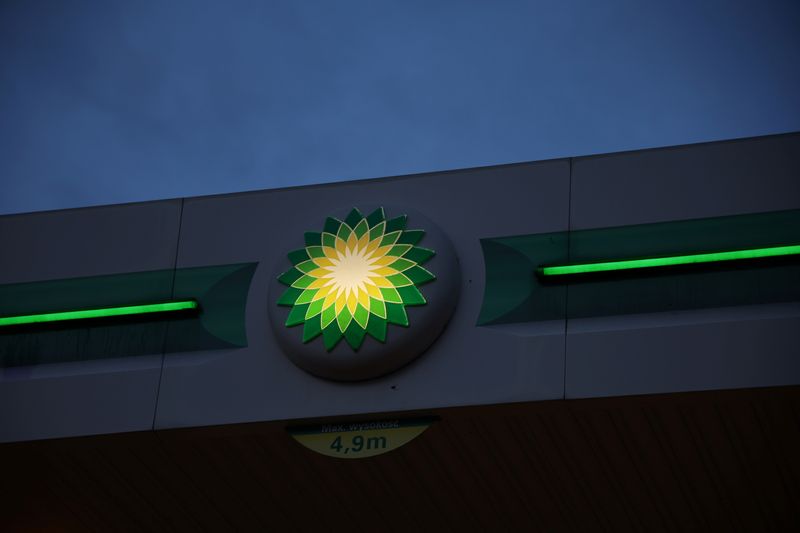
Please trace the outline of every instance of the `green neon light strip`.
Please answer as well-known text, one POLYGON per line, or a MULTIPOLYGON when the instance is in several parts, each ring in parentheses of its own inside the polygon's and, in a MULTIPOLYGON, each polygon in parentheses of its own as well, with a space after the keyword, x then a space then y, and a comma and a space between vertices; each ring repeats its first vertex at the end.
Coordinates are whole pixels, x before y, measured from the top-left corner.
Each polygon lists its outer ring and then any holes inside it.
POLYGON ((776 257, 796 255, 800 255, 800 245, 788 245, 775 247, 705 253, 654 258, 605 261, 581 264, 539 267, 536 271, 537 275, 545 277, 574 275, 581 274, 627 270, 634 270, 658 267, 708 263, 776 257))
POLYGON ((193 300, 168 302, 94 309, 77 310, 4 317, 0 317, 0 327, 59 322, 110 317, 128 316, 175 312, 198 309, 198 303, 193 300))

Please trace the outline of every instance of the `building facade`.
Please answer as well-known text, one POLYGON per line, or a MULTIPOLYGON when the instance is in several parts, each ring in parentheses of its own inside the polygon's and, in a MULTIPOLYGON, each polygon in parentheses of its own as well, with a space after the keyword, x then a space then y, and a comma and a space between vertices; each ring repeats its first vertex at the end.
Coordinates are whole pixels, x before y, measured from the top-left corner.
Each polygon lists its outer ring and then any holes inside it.
POLYGON ((0 436, 11 497, 3 503, 14 527, 59 525, 67 529, 347 529, 528 530, 780 528, 797 523, 800 491, 797 414, 800 402, 800 133, 713 143, 304 187, 0 217, 0 318, 21 319, 0 330, 0 436), (173 303, 183 308, 145 307, 173 303))

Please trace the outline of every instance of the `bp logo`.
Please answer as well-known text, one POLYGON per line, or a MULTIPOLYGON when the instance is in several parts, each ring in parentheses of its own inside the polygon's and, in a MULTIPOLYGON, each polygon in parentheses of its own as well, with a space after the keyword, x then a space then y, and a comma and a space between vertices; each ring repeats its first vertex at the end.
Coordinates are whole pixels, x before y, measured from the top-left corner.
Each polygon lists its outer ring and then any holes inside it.
POLYGON ((276 303, 292 308, 284 324, 288 327, 303 325, 303 343, 321 337, 327 351, 331 351, 343 337, 353 350, 359 350, 367 334, 383 344, 386 340, 388 324, 408 327, 409 321, 405 308, 428 303, 418 287, 435 279, 435 275, 421 265, 436 254, 433 250, 416 245, 424 237, 424 230, 406 228, 408 216, 404 215, 387 220, 383 208, 378 208, 366 217, 354 207, 344 221, 330 217, 325 221, 323 232, 305 232, 305 247, 287 254, 293 266, 277 279, 288 287, 276 303))
POLYGON ((304 234, 304 246, 287 254, 290 266, 280 269, 271 289, 274 300, 270 312, 270 318, 279 343, 290 358, 299 366, 319 376, 343 380, 365 379, 383 374, 402 366, 423 352, 442 331, 454 308, 460 283, 460 277, 452 246, 438 227, 422 215, 407 211, 390 213, 381 206, 370 210, 348 209, 342 217, 329 216, 316 227, 298 228, 297 236, 304 234))

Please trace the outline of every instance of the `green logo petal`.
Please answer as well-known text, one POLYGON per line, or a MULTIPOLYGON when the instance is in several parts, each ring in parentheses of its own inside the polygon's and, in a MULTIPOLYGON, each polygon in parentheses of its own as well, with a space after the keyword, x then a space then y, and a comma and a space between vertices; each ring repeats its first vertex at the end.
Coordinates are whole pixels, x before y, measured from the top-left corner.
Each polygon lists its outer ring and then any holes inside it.
POLYGON ((359 349, 367 334, 383 343, 386 339, 387 323, 408 327, 407 306, 427 304, 425 298, 418 287, 435 279, 435 275, 421 266, 436 253, 432 250, 416 246, 426 233, 422 230, 406 230, 406 215, 387 220, 382 207, 367 216, 354 208, 343 221, 331 217, 327 218, 320 233, 308 232, 304 235, 305 247, 287 254, 294 267, 279 276, 278 280, 287 287, 278 300, 277 305, 291 307, 285 326, 291 327, 303 324, 303 342, 309 342, 321 335, 326 351, 331 351, 343 337, 354 351, 359 349))

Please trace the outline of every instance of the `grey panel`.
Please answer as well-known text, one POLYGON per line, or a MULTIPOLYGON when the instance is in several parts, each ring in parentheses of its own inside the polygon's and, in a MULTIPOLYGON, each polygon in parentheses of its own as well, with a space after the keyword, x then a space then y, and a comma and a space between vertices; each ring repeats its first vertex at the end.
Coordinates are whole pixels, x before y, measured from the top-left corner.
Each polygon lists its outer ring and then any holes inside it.
MULTIPOLYGON (((0 249, 4 249, 0 284, 174 268, 181 202, 170 201, 0 217, 0 249)), ((150 429, 152 425, 161 363, 161 355, 142 357, 7 368, 0 375, 0 441, 25 440, 150 429)), ((171 288, 166 284, 162 290, 164 299, 171 297, 171 288)))
POLYGON ((249 347, 236 350, 221 350, 200 355, 168 354, 161 386, 156 424, 159 428, 447 406, 561 398, 563 394, 563 321, 518 327, 475 327, 483 295, 484 273, 479 238, 502 235, 565 231, 567 222, 569 164, 558 161, 296 189, 187 200, 185 204, 178 267, 259 261, 250 291, 247 316, 249 347), (303 231, 317 231, 329 213, 360 205, 383 205, 394 214, 395 206, 411 208, 433 220, 451 239, 461 263, 462 289, 457 309, 443 335, 424 355, 397 372, 370 381, 346 384, 317 379, 292 364, 278 348, 268 325, 267 291, 270 280, 286 267, 285 253, 302 246, 303 231))
MULTIPOLYGON (((776 305, 645 315, 570 320, 568 325, 566 397, 603 396, 800 383, 797 342, 800 329, 796 307, 776 305)), ((800 208, 800 135, 794 134, 735 141, 575 159, 573 166, 571 229, 587 229, 800 208)))
POLYGON ((781 210, 800 208, 800 133, 751 139, 578 158, 573 163, 571 215, 571 229, 575 230, 781 210))
POLYGON ((181 200, 166 201, 5 216, 0 218, 0 242, 4 251, 0 283, 13 283, 173 268, 181 200))
POLYGON ((566 396, 576 398, 787 385, 800 383, 800 304, 773 304, 767 305, 570 320, 567 347, 566 396))

